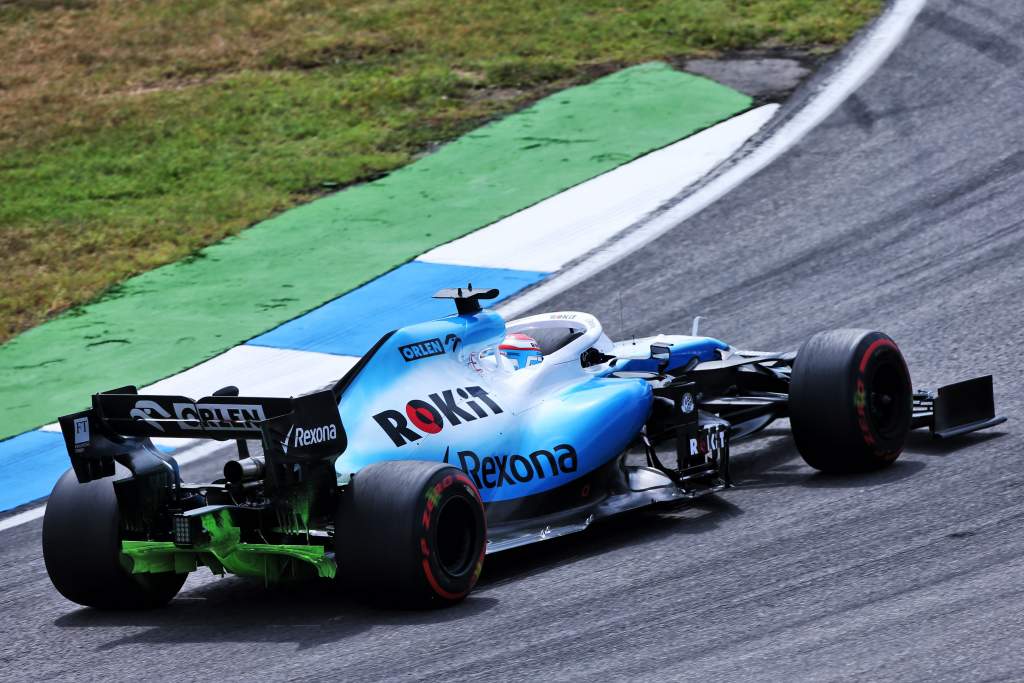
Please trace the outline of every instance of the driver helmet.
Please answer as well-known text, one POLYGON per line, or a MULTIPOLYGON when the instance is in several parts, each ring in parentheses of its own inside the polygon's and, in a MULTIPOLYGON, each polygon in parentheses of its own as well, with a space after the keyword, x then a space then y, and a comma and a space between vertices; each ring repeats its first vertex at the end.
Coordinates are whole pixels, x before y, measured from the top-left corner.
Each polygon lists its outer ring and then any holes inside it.
POLYGON ((509 360, 517 370, 533 365, 541 363, 543 359, 543 355, 535 339, 523 333, 513 333, 507 335, 499 347, 500 354, 509 360))

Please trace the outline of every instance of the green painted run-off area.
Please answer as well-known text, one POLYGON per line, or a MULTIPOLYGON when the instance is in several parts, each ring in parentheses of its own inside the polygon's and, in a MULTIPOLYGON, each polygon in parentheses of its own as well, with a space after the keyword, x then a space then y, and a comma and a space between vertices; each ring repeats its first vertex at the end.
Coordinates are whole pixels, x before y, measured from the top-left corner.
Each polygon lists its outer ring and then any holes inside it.
POLYGON ((90 393, 129 384, 146 384, 181 371, 338 296, 440 244, 450 241, 644 154, 671 143, 750 107, 751 98, 711 81, 674 70, 664 64, 646 64, 547 97, 526 110, 483 127, 380 180, 346 190, 271 218, 190 258, 132 278, 105 297, 18 336, 0 348, 0 439, 40 426, 87 404, 90 393))

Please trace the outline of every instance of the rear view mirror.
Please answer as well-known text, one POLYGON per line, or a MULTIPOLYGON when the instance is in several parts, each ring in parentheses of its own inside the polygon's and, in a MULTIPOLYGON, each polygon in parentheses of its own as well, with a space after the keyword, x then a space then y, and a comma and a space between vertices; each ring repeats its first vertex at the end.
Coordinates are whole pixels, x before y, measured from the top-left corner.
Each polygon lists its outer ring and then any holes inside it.
POLYGON ((671 357, 671 348, 666 345, 662 345, 652 344, 650 348, 651 352, 651 358, 658 361, 658 372, 662 374, 669 365, 671 357))
POLYGON ((650 348, 651 354, 650 358, 667 363, 671 357, 671 349, 669 346, 663 345, 652 344, 650 348))

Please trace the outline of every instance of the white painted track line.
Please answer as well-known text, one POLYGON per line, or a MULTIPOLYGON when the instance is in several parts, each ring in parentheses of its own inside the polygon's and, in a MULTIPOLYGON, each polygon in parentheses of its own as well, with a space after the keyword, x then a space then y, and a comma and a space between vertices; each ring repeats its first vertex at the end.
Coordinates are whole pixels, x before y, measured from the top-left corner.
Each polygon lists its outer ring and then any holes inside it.
POLYGON ((231 349, 220 355, 193 368, 144 388, 145 393, 169 394, 200 398, 228 385, 238 386, 242 396, 294 396, 323 387, 340 378, 358 361, 357 357, 255 346, 243 345, 231 349))
POLYGON ((701 188, 678 203, 577 264, 500 305, 497 310, 508 318, 515 318, 533 309, 554 296, 584 281, 620 259, 644 246, 710 205, 765 167, 795 145, 833 112, 880 67, 904 37, 925 5, 927 0, 896 0, 875 23, 816 94, 772 135, 739 162, 701 188))
POLYGON ((0 520, 0 532, 35 520, 41 518, 45 511, 45 504, 7 517, 0 520))
POLYGON ((473 233, 428 251, 417 259, 434 263, 553 272, 597 247, 638 221, 708 173, 735 152, 773 116, 779 105, 770 104, 742 114, 585 182, 473 233))

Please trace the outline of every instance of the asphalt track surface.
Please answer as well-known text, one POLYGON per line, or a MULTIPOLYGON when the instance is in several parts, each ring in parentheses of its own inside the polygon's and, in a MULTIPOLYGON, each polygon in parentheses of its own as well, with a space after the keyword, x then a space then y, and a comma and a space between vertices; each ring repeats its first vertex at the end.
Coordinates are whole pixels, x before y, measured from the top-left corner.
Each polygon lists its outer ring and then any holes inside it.
POLYGON ((819 329, 853 325, 885 330, 901 343, 917 385, 928 386, 994 372, 997 404, 1010 421, 999 430, 946 445, 915 435, 902 459, 887 471, 854 477, 819 476, 802 463, 783 427, 737 455, 738 489, 674 511, 630 515, 569 538, 490 558, 480 588, 460 607, 436 612, 388 612, 364 605, 354 596, 326 596, 319 585, 269 589, 248 580, 194 575, 168 609, 140 614, 101 613, 78 608, 59 597, 48 584, 39 551, 39 521, 0 535, 0 679, 332 679, 724 679, 1020 680, 1024 678, 1024 412, 1020 392, 1024 273, 1024 7, 1016 0, 932 2, 892 58, 842 108, 790 152, 715 205, 588 282, 559 296, 548 308, 579 308, 597 313, 616 336, 686 330, 694 313, 708 317, 704 331, 751 348, 791 348, 819 329))

